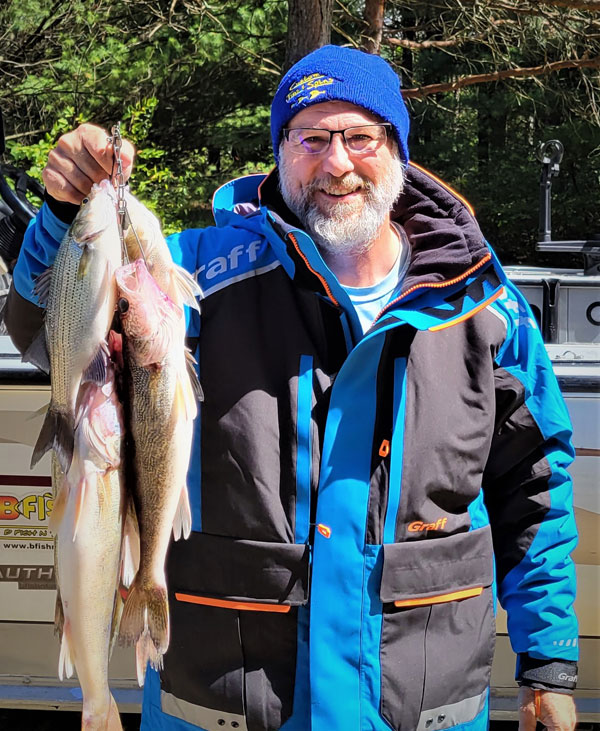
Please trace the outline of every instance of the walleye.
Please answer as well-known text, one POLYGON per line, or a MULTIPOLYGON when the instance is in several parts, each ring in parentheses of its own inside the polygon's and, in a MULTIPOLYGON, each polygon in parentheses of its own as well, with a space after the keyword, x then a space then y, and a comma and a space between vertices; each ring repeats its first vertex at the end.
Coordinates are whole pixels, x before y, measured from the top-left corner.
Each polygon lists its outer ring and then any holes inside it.
POLYGON ((185 343, 185 320, 182 308, 165 293, 149 273, 143 260, 139 258, 116 271, 123 338, 124 374, 128 392, 129 428, 134 445, 135 500, 140 529, 140 565, 126 601, 121 622, 120 639, 123 644, 136 644, 136 661, 139 685, 143 685, 147 661, 156 669, 162 667, 162 656, 168 647, 170 630, 166 582, 164 565, 172 528, 175 538, 190 535, 191 517, 187 493, 186 478, 191 449, 193 422, 197 412, 196 400, 185 343))
MULTIPOLYGON (((102 386, 88 381, 80 388, 75 428, 73 461, 66 475, 62 471, 57 459, 53 458, 53 480, 56 496, 50 526, 55 535, 55 563, 58 589, 56 617, 56 627, 61 636, 59 678, 70 677, 76 668, 83 695, 82 728, 86 731, 118 731, 122 729, 117 708, 108 685, 108 665, 113 639, 117 630, 122 603, 118 593, 126 506, 123 461, 124 424, 122 407, 117 398, 114 368, 105 354, 103 368, 106 375, 102 386)), ((131 574, 133 569, 129 566, 125 572, 131 574)))
MULTIPOLYGON (((93 186, 89 196, 83 203, 60 246, 53 266, 37 279, 36 290, 41 304, 46 304, 45 327, 45 342, 48 350, 51 379, 51 399, 48 411, 32 455, 31 466, 35 465, 50 448, 54 450, 64 473, 70 468, 73 453, 76 401, 81 382, 86 378, 99 383, 103 383, 106 344, 105 340, 114 314, 116 295, 113 273, 121 263, 121 249, 116 216, 115 193, 109 180, 105 180, 93 186)), ((23 359, 35 359, 29 350, 23 359)))

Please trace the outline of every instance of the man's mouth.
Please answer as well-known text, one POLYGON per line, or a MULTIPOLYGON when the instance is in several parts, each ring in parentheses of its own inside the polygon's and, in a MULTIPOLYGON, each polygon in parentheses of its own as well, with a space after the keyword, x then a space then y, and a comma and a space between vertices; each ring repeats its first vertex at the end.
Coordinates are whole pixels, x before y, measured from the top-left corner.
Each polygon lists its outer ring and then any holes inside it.
POLYGON ((335 189, 327 189, 323 188, 319 189, 319 192, 328 199, 340 202, 346 200, 350 200, 361 194, 362 190, 362 185, 356 188, 343 190, 335 189))

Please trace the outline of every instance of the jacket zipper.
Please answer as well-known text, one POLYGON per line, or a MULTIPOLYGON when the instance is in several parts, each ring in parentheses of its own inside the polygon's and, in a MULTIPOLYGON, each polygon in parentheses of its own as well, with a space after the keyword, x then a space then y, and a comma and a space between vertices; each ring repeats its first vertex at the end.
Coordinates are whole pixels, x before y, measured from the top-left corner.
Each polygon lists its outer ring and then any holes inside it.
POLYGON ((325 279, 313 269, 304 253, 301 251, 296 238, 292 233, 288 233, 288 235, 299 255, 306 265, 310 272, 314 274, 323 286, 327 295, 334 305, 340 308, 339 302, 335 299, 329 286, 325 279))

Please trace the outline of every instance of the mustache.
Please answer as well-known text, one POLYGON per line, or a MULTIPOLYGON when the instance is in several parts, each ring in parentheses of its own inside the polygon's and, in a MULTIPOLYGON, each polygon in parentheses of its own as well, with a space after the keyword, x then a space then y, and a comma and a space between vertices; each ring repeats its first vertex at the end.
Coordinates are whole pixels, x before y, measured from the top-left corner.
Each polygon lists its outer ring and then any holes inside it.
POLYGON ((375 186, 369 179, 352 172, 349 172, 339 178, 328 173, 313 180, 304 187, 305 191, 309 196, 318 191, 323 191, 330 194, 337 195, 342 195, 347 194, 361 188, 369 194, 373 191, 375 186))

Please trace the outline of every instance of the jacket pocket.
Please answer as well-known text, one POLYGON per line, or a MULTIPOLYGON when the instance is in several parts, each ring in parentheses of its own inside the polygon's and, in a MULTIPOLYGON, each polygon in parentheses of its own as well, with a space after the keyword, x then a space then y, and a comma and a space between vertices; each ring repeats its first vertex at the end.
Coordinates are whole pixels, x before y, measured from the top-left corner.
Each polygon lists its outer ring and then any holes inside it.
POLYGON ((189 539, 172 545, 167 566, 170 596, 171 622, 171 641, 161 674, 162 710, 209 731, 230 727, 252 731, 279 728, 292 713, 296 666, 297 624, 298 607, 307 601, 308 581, 308 549, 305 545, 271 543, 240 540, 194 532, 189 539))
POLYGON ((495 627, 492 591, 493 573, 493 554, 490 527, 440 538, 402 543, 385 544, 380 598, 383 605, 383 621, 380 653, 381 669, 381 714, 394 729, 405 731, 437 731, 472 721, 485 706, 495 639, 495 627))

